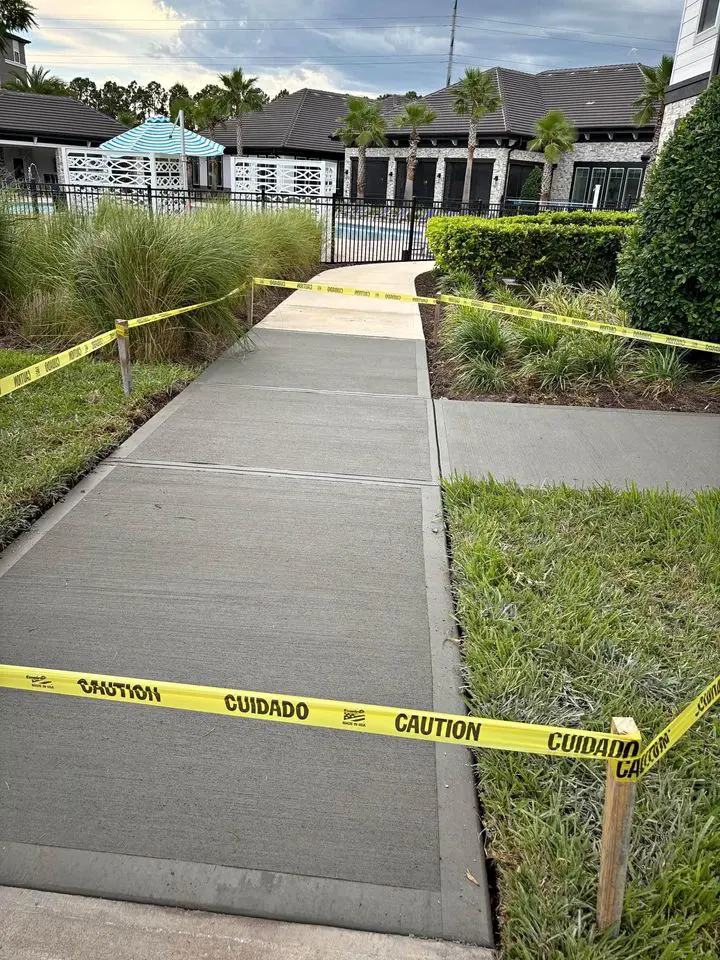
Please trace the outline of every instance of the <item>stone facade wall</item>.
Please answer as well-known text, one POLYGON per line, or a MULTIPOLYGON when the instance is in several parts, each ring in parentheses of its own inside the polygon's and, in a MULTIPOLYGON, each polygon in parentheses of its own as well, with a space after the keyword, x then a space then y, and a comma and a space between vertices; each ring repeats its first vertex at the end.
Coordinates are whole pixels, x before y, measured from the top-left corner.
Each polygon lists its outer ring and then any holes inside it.
MULTIPOLYGON (((641 156, 648 151, 649 144, 645 141, 615 142, 580 141, 575 146, 575 150, 563 156, 555 170, 550 199, 557 201, 565 201, 569 199, 575 163, 591 162, 604 163, 619 162, 623 163, 634 162, 641 164, 641 156)), ((478 147, 474 157, 479 160, 492 160, 494 164, 492 175, 490 198, 490 203, 501 203, 509 161, 542 161, 542 154, 520 149, 478 147)), ((467 147, 444 148, 420 147, 418 151, 418 159, 437 159, 434 201, 441 202, 444 194, 445 161, 449 159, 463 159, 467 157, 467 147)), ((383 147, 367 149, 367 158, 388 158, 387 199, 395 197, 396 160, 407 158, 407 147, 383 147)), ((347 148, 345 152, 344 185, 344 196, 349 198, 351 187, 351 161, 358 153, 357 148, 347 148)))
MULTIPOLYGON (((493 160, 493 166, 490 196, 490 203, 500 203, 505 186, 509 149, 504 147, 492 148, 484 148, 478 147, 475 154, 475 160, 493 160)), ((467 159, 467 148, 459 146, 448 148, 420 147, 418 151, 418 159, 433 159, 437 161, 434 195, 433 200, 440 203, 444 197, 445 164, 448 159, 467 159)), ((408 151, 406 147, 367 148, 367 159, 388 158, 387 200, 395 198, 396 164, 397 159, 406 159, 408 151)), ((344 185, 344 196, 349 198, 351 189, 351 159, 357 157, 357 148, 347 148, 345 152, 344 185)), ((525 160, 538 161, 538 154, 522 150, 512 150, 511 160, 525 160)))
POLYGON ((667 104, 665 107, 660 137, 660 147, 662 147, 666 141, 673 132, 679 120, 688 114, 696 102, 699 97, 695 96, 667 104))
POLYGON ((649 143, 646 141, 612 142, 581 141, 576 142, 574 151, 564 155, 555 169, 551 192, 551 199, 557 201, 569 200, 575 163, 631 163, 636 162, 642 166, 641 156, 649 150, 649 143))

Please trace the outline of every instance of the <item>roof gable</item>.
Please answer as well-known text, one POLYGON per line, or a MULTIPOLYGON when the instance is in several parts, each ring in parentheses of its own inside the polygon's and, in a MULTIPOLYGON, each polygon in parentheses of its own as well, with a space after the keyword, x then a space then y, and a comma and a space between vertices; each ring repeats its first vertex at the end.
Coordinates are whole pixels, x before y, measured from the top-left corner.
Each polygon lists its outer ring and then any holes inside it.
MULTIPOLYGON (((280 149, 324 152, 342 154, 344 147, 330 138, 338 126, 339 119, 346 113, 347 95, 326 91, 304 88, 289 95, 270 102, 260 112, 248 114, 242 120, 242 134, 244 147, 255 150, 276 150, 280 149)), ((236 144, 236 120, 228 120, 203 133, 232 150, 236 144)))

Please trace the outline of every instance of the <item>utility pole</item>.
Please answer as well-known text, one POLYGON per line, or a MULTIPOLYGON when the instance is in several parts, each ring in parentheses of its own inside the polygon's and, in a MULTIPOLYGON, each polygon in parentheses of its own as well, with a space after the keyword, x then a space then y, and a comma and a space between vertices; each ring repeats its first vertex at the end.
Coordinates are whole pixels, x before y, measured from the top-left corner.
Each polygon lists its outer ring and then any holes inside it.
POLYGON ((451 27, 451 31, 449 53, 447 71, 446 86, 449 86, 451 82, 451 78, 453 62, 454 48, 456 29, 456 24, 458 0, 454 0, 451 27))

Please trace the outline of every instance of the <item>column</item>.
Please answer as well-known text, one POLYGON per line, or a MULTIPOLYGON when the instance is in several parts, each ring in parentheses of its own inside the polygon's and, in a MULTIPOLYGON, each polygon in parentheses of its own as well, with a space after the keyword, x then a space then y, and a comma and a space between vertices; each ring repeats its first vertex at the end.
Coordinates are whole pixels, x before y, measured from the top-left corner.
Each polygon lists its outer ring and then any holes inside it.
POLYGON ((397 173, 396 157, 391 155, 388 159, 388 167, 386 191, 386 199, 392 201, 395 197, 395 185, 397 173))
POLYGON ((444 155, 439 154, 437 158, 437 164, 436 168, 434 192, 433 198, 434 202, 439 203, 443 201, 444 193, 444 185, 446 160, 444 155))

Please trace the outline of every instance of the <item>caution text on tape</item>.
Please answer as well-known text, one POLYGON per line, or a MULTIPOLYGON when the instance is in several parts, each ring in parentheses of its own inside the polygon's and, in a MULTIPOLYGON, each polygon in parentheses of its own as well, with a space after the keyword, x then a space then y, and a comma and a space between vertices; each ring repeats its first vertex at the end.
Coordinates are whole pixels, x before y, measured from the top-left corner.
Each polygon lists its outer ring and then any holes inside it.
POLYGON ((272 693, 52 669, 0 664, 0 686, 13 689, 216 714, 238 719, 257 719, 281 723, 393 736, 408 739, 552 756, 608 761, 616 778, 626 781, 640 780, 665 754, 720 698, 720 676, 716 677, 641 753, 641 738, 603 732, 441 713, 437 712, 272 693))
POLYGON ((58 670, 0 664, 0 687, 88 698, 225 715, 232 718, 257 719, 293 724, 386 735, 411 739, 557 756, 602 760, 634 758, 640 753, 640 739, 602 732, 498 720, 494 719, 281 694, 58 670))
POLYGON ((64 367, 115 341, 116 331, 112 330, 99 335, 10 375, 0 378, 0 396, 7 395, 59 370, 64 367))

